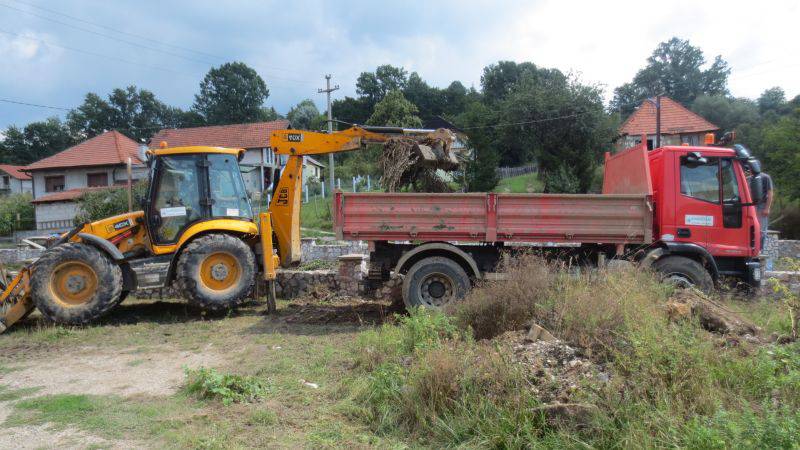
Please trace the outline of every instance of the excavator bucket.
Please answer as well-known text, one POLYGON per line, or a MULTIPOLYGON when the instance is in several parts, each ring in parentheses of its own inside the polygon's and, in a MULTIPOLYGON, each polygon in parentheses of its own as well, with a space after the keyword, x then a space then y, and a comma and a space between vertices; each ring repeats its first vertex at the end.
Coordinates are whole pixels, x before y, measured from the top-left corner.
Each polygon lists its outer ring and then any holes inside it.
POLYGON ((9 280, 8 272, 4 268, 0 268, 0 288, 4 289, 0 297, 0 333, 4 332, 16 322, 27 316, 35 307, 30 294, 30 276, 31 272, 29 267, 24 267, 16 276, 9 280))

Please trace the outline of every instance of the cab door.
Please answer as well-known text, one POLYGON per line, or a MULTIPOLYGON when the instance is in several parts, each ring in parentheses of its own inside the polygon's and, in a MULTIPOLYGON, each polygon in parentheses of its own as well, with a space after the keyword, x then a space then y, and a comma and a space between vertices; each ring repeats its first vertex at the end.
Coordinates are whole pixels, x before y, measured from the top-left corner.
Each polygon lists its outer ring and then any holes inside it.
POLYGON ((738 165, 732 158, 719 158, 720 207, 714 210, 714 225, 710 231, 708 242, 708 248, 711 254, 717 256, 749 256, 749 223, 747 227, 744 218, 744 211, 741 187, 743 183, 736 169, 738 165))
POLYGON ((678 174, 679 178, 680 192, 676 200, 676 213, 675 220, 676 226, 674 240, 681 242, 690 242, 706 247, 709 239, 709 233, 717 224, 720 206, 719 199, 719 162, 717 158, 707 158, 700 161, 694 160, 687 154, 680 157, 678 162, 679 166, 678 174))

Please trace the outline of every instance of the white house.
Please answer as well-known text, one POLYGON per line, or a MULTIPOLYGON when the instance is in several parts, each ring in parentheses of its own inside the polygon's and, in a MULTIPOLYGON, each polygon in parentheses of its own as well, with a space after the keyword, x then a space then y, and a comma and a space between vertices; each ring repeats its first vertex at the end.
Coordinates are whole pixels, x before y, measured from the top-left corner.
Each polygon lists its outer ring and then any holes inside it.
POLYGON ((56 230, 70 228, 78 211, 77 199, 87 191, 125 185, 127 181, 127 162, 129 158, 134 166, 133 179, 147 178, 147 169, 138 157, 138 143, 116 131, 109 131, 27 166, 23 169, 33 178, 33 192, 37 230, 56 230))
POLYGON ((30 175, 22 171, 25 166, 20 166, 0 164, 0 194, 11 194, 32 193, 32 181, 30 175))

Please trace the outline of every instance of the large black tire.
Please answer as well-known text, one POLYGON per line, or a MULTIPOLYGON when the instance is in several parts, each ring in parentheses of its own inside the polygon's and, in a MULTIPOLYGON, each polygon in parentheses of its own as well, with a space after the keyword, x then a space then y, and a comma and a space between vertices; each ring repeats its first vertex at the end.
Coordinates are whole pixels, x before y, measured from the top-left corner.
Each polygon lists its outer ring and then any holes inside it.
POLYGON ((714 283, 710 274, 703 265, 692 259, 681 256, 666 256, 654 262, 652 267, 659 275, 663 281, 671 283, 680 288, 694 287, 706 293, 710 293, 714 287, 714 283))
POLYGON ((228 234, 207 234, 193 241, 183 250, 179 258, 176 275, 178 286, 187 298, 189 303, 207 311, 217 312, 234 308, 247 296, 255 277, 255 257, 251 249, 242 240, 228 234))
POLYGON ((429 257, 416 262, 408 271, 403 281, 403 300, 407 308, 421 307, 440 308, 453 301, 463 298, 469 290, 471 285, 470 278, 462 267, 451 259, 444 257, 429 257))
POLYGON ((107 255, 94 247, 80 243, 66 243, 47 250, 33 266, 31 281, 31 292, 34 303, 45 318, 61 324, 76 325, 86 324, 103 316, 118 304, 122 289, 122 270, 107 255))

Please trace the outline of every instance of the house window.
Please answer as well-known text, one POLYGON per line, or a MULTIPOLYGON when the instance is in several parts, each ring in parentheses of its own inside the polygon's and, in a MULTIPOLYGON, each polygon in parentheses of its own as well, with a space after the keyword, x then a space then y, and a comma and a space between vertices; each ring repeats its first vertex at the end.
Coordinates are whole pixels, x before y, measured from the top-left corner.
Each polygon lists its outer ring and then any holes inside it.
POLYGON ((10 188, 10 177, 6 175, 2 177, 2 185, 4 189, 6 189, 10 188))
POLYGON ((91 187, 108 186, 108 175, 105 171, 100 173, 91 173, 87 174, 87 186, 91 187))
POLYGON ((681 136, 681 140, 682 144, 687 144, 693 146, 698 146, 699 144, 699 135, 694 134, 696 135, 683 135, 681 136))
POLYGON ((59 192, 65 189, 65 176, 49 176, 45 178, 45 191, 49 193, 50 192, 59 192))

